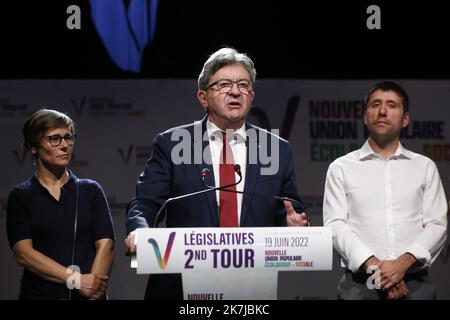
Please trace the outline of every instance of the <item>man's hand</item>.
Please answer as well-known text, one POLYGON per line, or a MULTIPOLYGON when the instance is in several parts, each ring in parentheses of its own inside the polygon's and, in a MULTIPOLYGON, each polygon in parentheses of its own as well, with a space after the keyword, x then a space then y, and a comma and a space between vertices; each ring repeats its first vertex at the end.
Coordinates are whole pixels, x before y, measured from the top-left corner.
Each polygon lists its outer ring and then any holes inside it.
POLYGON ((416 261, 415 257, 409 253, 405 253, 396 259, 392 260, 383 260, 380 265, 381 271, 381 285, 383 289, 388 290, 393 287, 401 281, 402 281, 406 272, 416 261))
POLYGON ((80 278, 80 287, 79 292, 84 296, 91 299, 100 299, 106 292, 108 276, 104 276, 90 273, 92 274, 82 274, 80 278))
POLYGON ((405 280, 402 280, 394 286, 389 289, 387 293, 388 293, 387 296, 388 299, 400 299, 404 297, 408 294, 409 294, 409 290, 406 286, 406 283, 403 281, 405 280))
POLYGON ((125 241, 125 245, 129 253, 134 253, 136 252, 135 237, 135 231, 133 231, 129 233, 127 237, 124 241, 125 241))
POLYGON ((375 266, 379 267, 381 263, 381 261, 377 258, 375 256, 371 256, 361 265, 359 269, 363 272, 366 272, 366 274, 369 267, 370 266, 375 266))
POLYGON ((296 212, 292 205, 290 201, 284 200, 283 202, 287 212, 286 217, 287 226, 297 227, 300 226, 308 226, 308 220, 306 214, 303 212, 300 214, 296 212))

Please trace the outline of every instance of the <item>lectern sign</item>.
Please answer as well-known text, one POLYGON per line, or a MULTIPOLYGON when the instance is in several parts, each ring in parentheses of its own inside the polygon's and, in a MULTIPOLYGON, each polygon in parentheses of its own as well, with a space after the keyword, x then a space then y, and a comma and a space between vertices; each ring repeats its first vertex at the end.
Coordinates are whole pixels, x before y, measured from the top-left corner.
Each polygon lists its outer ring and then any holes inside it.
POLYGON ((332 245, 330 229, 325 227, 271 227, 269 228, 184 228, 138 229, 136 234, 137 240, 137 270, 138 274, 155 273, 184 273, 192 271, 211 272, 217 271, 224 272, 260 270, 287 271, 332 270, 332 245))

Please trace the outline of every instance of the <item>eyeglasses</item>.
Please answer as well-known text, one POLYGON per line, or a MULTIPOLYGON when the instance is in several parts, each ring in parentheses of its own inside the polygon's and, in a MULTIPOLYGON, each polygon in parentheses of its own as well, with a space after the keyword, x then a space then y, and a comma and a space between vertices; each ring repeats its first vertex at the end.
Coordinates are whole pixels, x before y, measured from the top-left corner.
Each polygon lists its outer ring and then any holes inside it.
POLYGON ((251 85, 249 81, 247 80, 238 80, 234 81, 229 79, 220 79, 207 86, 206 90, 207 90, 211 89, 219 92, 220 93, 226 93, 230 92, 234 84, 236 83, 238 88, 241 93, 246 94, 246 95, 251 93, 252 91, 251 85))
POLYGON ((63 139, 64 139, 67 144, 69 145, 73 145, 76 137, 76 135, 66 134, 65 136, 55 135, 53 135, 47 136, 49 142, 51 146, 56 147, 60 145, 63 139))

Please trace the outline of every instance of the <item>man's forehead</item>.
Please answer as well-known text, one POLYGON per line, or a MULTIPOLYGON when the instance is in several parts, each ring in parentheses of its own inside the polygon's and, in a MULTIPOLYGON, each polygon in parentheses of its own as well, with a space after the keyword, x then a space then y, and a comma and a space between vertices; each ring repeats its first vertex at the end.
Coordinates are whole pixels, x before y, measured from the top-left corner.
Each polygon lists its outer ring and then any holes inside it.
POLYGON ((243 65, 239 64, 229 64, 231 65, 226 65, 222 67, 215 72, 212 77, 217 78, 228 78, 234 76, 234 77, 238 77, 240 79, 250 79, 250 75, 248 71, 243 65))
POLYGON ((382 100, 392 100, 401 102, 401 96, 396 93, 395 91, 389 90, 385 91, 380 89, 378 89, 371 94, 370 99, 369 101, 382 100))

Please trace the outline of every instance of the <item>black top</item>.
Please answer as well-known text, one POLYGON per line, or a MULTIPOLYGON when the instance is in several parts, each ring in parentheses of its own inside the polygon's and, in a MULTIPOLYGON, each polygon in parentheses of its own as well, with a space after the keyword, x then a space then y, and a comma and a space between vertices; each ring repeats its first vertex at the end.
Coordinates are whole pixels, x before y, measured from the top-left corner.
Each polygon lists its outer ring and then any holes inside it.
MULTIPOLYGON (((7 233, 11 248, 18 241, 26 239, 32 239, 34 249, 49 257, 64 266, 70 266, 72 257, 76 200, 76 180, 79 184, 78 218, 77 226, 74 264, 79 267, 82 273, 90 273, 96 254, 95 242, 100 239, 107 238, 114 239, 114 232, 112 219, 105 195, 100 185, 95 181, 87 179, 79 179, 70 171, 69 181, 62 186, 59 202, 40 183, 35 176, 17 186, 9 193, 7 205, 7 233)), ((20 299, 68 299, 69 291, 66 285, 53 282, 41 278, 27 269, 24 269, 21 285, 20 299)), ((75 293, 73 297, 80 296, 75 293)))

